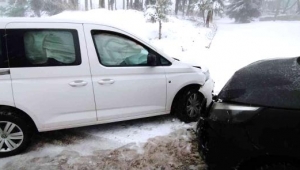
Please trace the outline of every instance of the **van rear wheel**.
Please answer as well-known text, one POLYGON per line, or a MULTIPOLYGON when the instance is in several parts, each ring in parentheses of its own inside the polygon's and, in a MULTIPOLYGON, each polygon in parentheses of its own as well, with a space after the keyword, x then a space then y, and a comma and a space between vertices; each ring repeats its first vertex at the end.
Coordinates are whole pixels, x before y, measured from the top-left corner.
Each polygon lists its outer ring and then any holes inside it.
POLYGON ((194 122, 198 121, 202 111, 206 104, 204 96, 195 88, 191 89, 188 89, 184 91, 183 92, 179 97, 176 102, 174 108, 174 112, 177 117, 182 121, 187 123, 194 122))
POLYGON ((0 157, 6 157, 15 155, 20 153, 26 149, 29 144, 31 135, 29 126, 18 116, 14 112, 7 110, 3 111, 0 111, 0 157))

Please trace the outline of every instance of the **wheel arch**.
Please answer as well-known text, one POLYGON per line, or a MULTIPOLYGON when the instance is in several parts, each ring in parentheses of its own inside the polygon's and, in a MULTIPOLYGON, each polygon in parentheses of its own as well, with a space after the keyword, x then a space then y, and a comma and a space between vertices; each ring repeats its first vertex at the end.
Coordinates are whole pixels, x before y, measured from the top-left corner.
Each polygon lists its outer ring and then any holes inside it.
MULTIPOLYGON (((198 89, 198 91, 201 87, 201 85, 199 84, 191 84, 187 85, 183 87, 177 92, 172 101, 171 110, 171 114, 175 113, 174 112, 174 106, 176 103, 178 99, 182 94, 182 93, 188 89, 198 89)), ((200 92, 203 97, 205 97, 205 96, 200 92)))
POLYGON ((32 118, 32 117, 22 110, 18 108, 11 106, 4 105, 0 105, 0 110, 5 110, 14 111, 14 113, 21 117, 23 119, 30 124, 31 128, 34 128, 32 129, 36 132, 38 132, 38 130, 37 126, 35 122, 32 118))

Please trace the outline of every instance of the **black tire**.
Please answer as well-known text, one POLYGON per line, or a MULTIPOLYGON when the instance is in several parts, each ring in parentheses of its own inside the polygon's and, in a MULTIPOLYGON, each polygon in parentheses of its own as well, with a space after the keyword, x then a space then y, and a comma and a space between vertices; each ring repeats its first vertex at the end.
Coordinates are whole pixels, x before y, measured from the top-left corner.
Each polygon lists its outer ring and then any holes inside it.
POLYGON ((204 96, 200 93, 198 89, 194 88, 190 88, 192 89, 187 89, 182 92, 178 97, 176 100, 172 109, 172 112, 182 121, 186 123, 195 122, 199 120, 201 113, 206 104, 204 96), (199 107, 197 104, 197 106, 199 110, 196 114, 191 114, 191 112, 187 110, 190 103, 189 99, 196 94, 197 98, 198 103, 199 101, 199 107))
POLYGON ((33 133, 33 131, 30 125, 24 121, 26 119, 23 119, 19 116, 13 111, 7 110, 0 110, 0 126, 1 130, 0 135, 0 158, 2 157, 6 157, 16 155, 24 151, 28 146, 30 142, 31 137, 33 133), (13 146, 11 142, 12 141, 14 145, 16 143, 16 147, 12 149, 9 148, 4 139, 6 139, 6 141, 9 145, 13 146), (9 130, 6 130, 7 134, 5 132, 6 126, 10 127, 8 128, 9 130), (9 132, 9 131, 11 128, 11 132, 9 132), (18 139, 22 137, 22 139, 18 139), (1 143, 3 143, 2 145, 1 147, 1 143), (9 136, 8 131, 10 134, 9 136))

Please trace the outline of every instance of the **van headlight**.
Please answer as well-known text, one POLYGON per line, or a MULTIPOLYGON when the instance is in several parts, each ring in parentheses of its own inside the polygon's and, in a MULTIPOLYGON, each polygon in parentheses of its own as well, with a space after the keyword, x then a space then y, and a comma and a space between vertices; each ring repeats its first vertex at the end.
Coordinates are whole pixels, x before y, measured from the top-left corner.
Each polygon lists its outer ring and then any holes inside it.
POLYGON ((205 81, 209 80, 210 78, 210 73, 208 69, 206 72, 202 72, 204 73, 206 77, 205 81))
POLYGON ((200 69, 205 76, 206 76, 205 81, 209 80, 210 78, 210 73, 208 69, 205 71, 204 72, 204 68, 203 70, 200 66, 194 66, 192 67, 200 69))

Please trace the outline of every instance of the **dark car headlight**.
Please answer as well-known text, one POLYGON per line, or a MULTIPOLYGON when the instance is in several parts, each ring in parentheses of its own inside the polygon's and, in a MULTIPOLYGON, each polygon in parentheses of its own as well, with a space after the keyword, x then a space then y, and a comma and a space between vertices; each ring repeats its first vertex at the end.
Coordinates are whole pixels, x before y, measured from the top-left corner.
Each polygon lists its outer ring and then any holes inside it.
POLYGON ((213 104, 213 105, 210 112, 209 119, 213 121, 218 121, 232 123, 241 123, 246 121, 250 119, 257 114, 260 109, 259 107, 247 106, 233 104, 221 103, 217 103, 217 102, 213 104))

